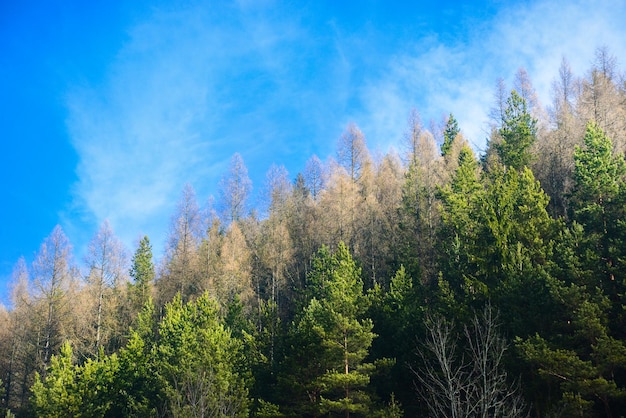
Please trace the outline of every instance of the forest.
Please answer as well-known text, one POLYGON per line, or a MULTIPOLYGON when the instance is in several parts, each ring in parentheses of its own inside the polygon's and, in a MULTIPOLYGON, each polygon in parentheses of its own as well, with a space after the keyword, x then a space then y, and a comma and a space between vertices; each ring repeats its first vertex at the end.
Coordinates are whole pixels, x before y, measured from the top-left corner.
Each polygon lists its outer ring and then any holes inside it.
POLYGON ((621 417, 626 411, 626 81, 612 52, 601 46, 585 74, 574 75, 565 57, 553 80, 551 104, 541 105, 526 69, 520 68, 511 87, 497 81, 485 150, 473 150, 453 114, 426 127, 415 109, 409 116, 404 149, 380 155, 372 154, 358 125, 349 124, 337 142, 336 155, 324 161, 314 155, 293 178, 281 165, 270 166, 259 204, 250 205, 251 183, 241 154, 233 155, 214 204, 201 206, 191 185, 184 186, 170 222, 165 252, 155 260, 149 236, 143 237, 132 250, 125 249, 106 220, 93 236, 82 260, 75 261, 71 243, 59 225, 44 239, 31 264, 18 259, 12 278, 11 308, 0 308, 0 415, 60 417, 326 417, 621 417))

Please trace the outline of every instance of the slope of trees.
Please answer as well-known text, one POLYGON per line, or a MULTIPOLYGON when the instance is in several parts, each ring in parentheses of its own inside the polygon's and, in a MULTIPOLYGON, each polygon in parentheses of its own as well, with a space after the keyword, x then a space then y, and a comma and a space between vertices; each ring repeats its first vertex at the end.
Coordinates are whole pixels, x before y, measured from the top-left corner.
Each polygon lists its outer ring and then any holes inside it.
POLYGON ((352 123, 338 139, 336 160, 312 156, 292 181, 283 166, 271 166, 257 209, 250 200, 251 184, 242 156, 235 154, 219 186, 217 212, 200 207, 193 187, 186 184, 172 218, 163 258, 155 261, 149 237, 143 237, 133 251, 124 248, 106 220, 94 235, 82 263, 74 260, 70 241, 58 225, 44 241, 30 264, 20 258, 13 272, 12 309, 0 309, 0 415, 8 411, 19 416, 248 416, 264 417, 539 416, 617 417, 626 410, 626 165, 626 89, 614 56, 601 47, 590 71, 576 78, 564 59, 554 82, 551 107, 542 108, 525 69, 518 70, 512 92, 499 81, 487 150, 477 156, 463 136, 463 128, 451 113, 439 131, 425 129, 416 110, 410 114, 405 151, 375 157, 368 149, 365 134, 352 123))

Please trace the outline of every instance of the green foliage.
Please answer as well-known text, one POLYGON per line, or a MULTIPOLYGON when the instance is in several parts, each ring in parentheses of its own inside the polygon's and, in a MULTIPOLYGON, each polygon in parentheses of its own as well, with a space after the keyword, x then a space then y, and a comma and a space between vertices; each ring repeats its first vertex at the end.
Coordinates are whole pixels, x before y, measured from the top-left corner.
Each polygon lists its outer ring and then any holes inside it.
POLYGON ((148 237, 144 236, 141 240, 137 249, 132 259, 132 265, 130 271, 130 275, 134 280, 130 287, 131 298, 136 306, 143 307, 150 295, 150 286, 155 277, 155 270, 153 262, 152 247, 148 237))
MULTIPOLYGON (((451 113, 444 129, 440 156, 430 134, 413 119, 410 156, 403 167, 400 158, 385 156, 382 163, 369 162, 364 142, 347 150, 365 157, 368 169, 359 173, 359 158, 344 161, 360 186, 348 194, 340 183, 328 194, 323 177, 339 178, 318 165, 297 178, 293 190, 270 204, 268 219, 259 219, 243 210, 249 189, 244 166, 235 167, 222 183, 222 209, 232 240, 214 218, 207 236, 193 235, 193 251, 168 264, 159 277, 162 298, 156 310, 150 298, 156 273, 149 239, 143 236, 129 266, 133 282, 113 292, 127 303, 117 311, 131 327, 111 329, 117 344, 115 354, 84 356, 79 345, 91 323, 80 318, 91 297, 75 283, 65 236, 47 239, 31 271, 20 270, 13 311, 0 309, 0 389, 4 391, 0 415, 10 408, 20 416, 237 416, 284 417, 354 416, 391 417, 453 414, 428 412, 427 400, 451 398, 461 410, 489 391, 475 382, 491 380, 507 393, 518 376, 534 416, 619 416, 626 408, 626 167, 619 118, 600 118, 615 144, 594 121, 587 124, 583 139, 577 130, 587 121, 575 117, 592 113, 584 108, 591 87, 583 82, 582 97, 562 97, 572 108, 560 117, 558 131, 538 131, 525 99, 533 96, 527 82, 522 94, 499 95, 498 122, 482 167, 470 147, 462 147, 457 119, 451 113), (280 299, 264 284, 273 271, 266 257, 266 228, 279 215, 285 224, 284 257, 280 256, 280 299), (491 305, 501 314, 486 353, 497 354, 481 361, 477 348, 488 339, 473 313, 491 305), (431 385, 432 399, 415 394, 414 379, 433 373, 419 384, 425 387, 450 371, 438 367, 443 359, 459 372, 447 387, 431 385), (334 210, 349 206, 351 217, 336 221, 339 231, 349 222, 354 257, 345 244, 331 242, 339 233, 328 230, 334 210), (547 213, 548 199, 537 179, 557 198, 559 218, 554 219, 547 213), (421 360, 415 356, 415 341, 430 344, 421 360), (502 335, 515 340, 515 350, 506 349, 502 335), (447 318, 437 326, 425 318, 447 318), (183 297, 173 298, 176 291, 185 287, 183 297), (531 152, 556 153, 548 158, 531 152), (436 332, 442 345, 433 346, 436 332), (415 364, 416 376, 405 365, 415 364), (218 294, 201 295, 201 288, 218 294), (51 257, 52 247, 63 250, 51 257)), ((194 226, 204 222, 197 211, 193 212, 194 226)), ((593 116, 613 110, 598 106, 593 116)), ((604 101, 608 89, 596 97, 604 101)), ((486 408, 486 415, 499 415, 486 408)))
POLYGON ((613 153, 613 145, 611 141, 596 123, 588 122, 584 138, 584 147, 576 146, 574 153, 575 166, 574 177, 576 183, 573 195, 576 214, 580 217, 592 220, 598 217, 606 205, 610 205, 616 198, 623 185, 626 168, 624 157, 613 153))
POLYGON ((170 409, 175 416, 196 416, 200 415, 223 416, 248 416, 248 406, 246 374, 237 367, 242 361, 242 342, 231 337, 229 330, 220 322, 218 304, 206 294, 194 302, 183 305, 179 295, 166 306, 166 313, 159 326, 159 343, 157 349, 157 360, 160 372, 165 382, 165 391, 170 409))
POLYGON ((318 293, 311 294, 312 298, 294 324, 291 334, 292 354, 287 360, 287 369, 293 368, 284 379, 293 387, 296 402, 291 406, 295 413, 302 416, 332 413, 367 415, 370 409, 370 395, 363 389, 368 385, 374 366, 364 361, 374 338, 372 320, 363 317, 367 308, 367 299, 363 291, 363 284, 360 273, 345 244, 340 243, 334 255, 324 249, 318 253, 318 259, 312 264, 317 267, 310 273, 309 279, 318 293))
POLYGON ((446 156, 449 152, 452 147, 452 143, 460 132, 457 121, 451 112, 446 123, 443 134, 444 136, 444 141, 441 147, 441 152, 442 156, 446 156))
POLYGON ((183 305, 179 297, 166 306, 166 312, 158 327, 158 339, 155 335, 150 321, 153 316, 153 307, 149 302, 140 317, 138 330, 132 331, 127 345, 117 354, 107 356, 102 353, 97 359, 88 359, 83 365, 73 365, 71 345, 64 343, 60 356, 54 356, 45 379, 37 377, 32 389, 34 410, 38 416, 102 416, 154 416, 165 411, 176 416, 247 416, 249 402, 247 397, 249 376, 242 359, 242 342, 234 338, 221 322, 217 302, 204 295, 193 303, 183 305))
POLYGON ((500 128, 498 132, 500 137, 500 142, 494 144, 494 147, 502 163, 507 167, 519 170, 526 166, 528 166, 531 160, 530 148, 536 139, 537 128, 536 127, 537 121, 533 119, 528 110, 526 100, 513 90, 509 98, 507 99, 506 106, 500 128))
POLYGON ((32 401, 36 415, 41 416, 53 417, 76 416, 81 412, 80 409, 81 402, 75 392, 75 388, 76 370, 72 363, 72 350, 69 343, 64 343, 61 348, 61 352, 59 356, 53 356, 50 363, 50 367, 46 377, 42 379, 38 372, 35 378, 35 382, 32 388, 32 401))

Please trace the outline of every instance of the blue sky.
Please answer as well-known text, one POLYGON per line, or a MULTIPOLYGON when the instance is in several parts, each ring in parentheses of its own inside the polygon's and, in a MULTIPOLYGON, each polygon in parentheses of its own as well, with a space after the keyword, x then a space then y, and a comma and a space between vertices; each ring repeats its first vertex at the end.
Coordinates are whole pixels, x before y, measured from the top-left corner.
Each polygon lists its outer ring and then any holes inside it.
POLYGON ((400 148, 411 108, 417 109, 426 123, 452 112, 477 150, 484 145, 487 118, 498 76, 510 83, 518 67, 526 67, 544 105, 550 101, 550 82, 555 78, 563 55, 580 76, 590 67, 597 46, 607 46, 623 69, 626 56, 626 3, 622 1, 297 1, 243 0, 238 2, 214 1, 26 1, 0 2, 0 130, 2 134, 0 208, 0 301, 7 301, 7 283, 16 260, 23 255, 29 262, 45 237, 60 223, 72 242, 79 262, 87 242, 106 218, 131 252, 140 234, 149 234, 157 252, 161 252, 169 221, 184 184, 192 184, 202 205, 213 195, 233 153, 242 154, 257 193, 262 189, 265 174, 272 164, 284 164, 293 179, 314 153, 323 160, 334 153, 336 141, 351 120, 361 128, 373 152, 400 148))

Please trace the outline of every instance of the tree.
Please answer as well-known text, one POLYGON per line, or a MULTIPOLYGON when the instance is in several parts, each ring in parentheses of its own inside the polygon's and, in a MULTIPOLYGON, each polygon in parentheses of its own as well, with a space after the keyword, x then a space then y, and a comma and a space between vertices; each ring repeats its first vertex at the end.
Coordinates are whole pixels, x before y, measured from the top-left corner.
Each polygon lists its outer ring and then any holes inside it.
MULTIPOLYGON (((596 123, 589 121, 584 139, 584 147, 576 147, 574 154, 575 167, 574 174, 575 183, 572 193, 573 219, 582 225, 585 232, 585 238, 580 254, 586 268, 595 273, 594 279, 599 279, 599 286, 616 303, 626 288, 615 278, 624 257, 622 223, 625 214, 624 203, 626 164, 622 155, 614 154, 611 141, 596 123)), ((617 312, 622 310, 616 307, 617 312)))
POLYGON ((220 323, 219 306, 206 293, 194 302, 183 305, 179 296, 166 306, 166 313, 159 327, 158 362, 161 373, 166 382, 166 393, 170 411, 175 416, 193 416, 244 417, 248 416, 248 392, 247 372, 240 367, 243 363, 241 342, 231 336, 231 332, 220 323))
POLYGON ((438 232, 439 236, 440 256, 439 264, 444 274, 444 278, 449 281, 455 291, 460 292, 466 285, 465 280, 476 274, 475 258, 472 254, 480 244, 478 238, 481 225, 477 215, 484 196, 484 189, 479 180, 479 167, 472 150, 467 146, 460 151, 458 166, 450 184, 443 187, 440 191, 440 195, 442 202, 442 225, 438 232))
POLYGON ((131 323, 135 322, 134 318, 151 298, 152 294, 155 276, 155 269, 153 259, 152 246, 148 236, 143 236, 139 242, 138 246, 132 258, 129 273, 133 280, 128 286, 129 290, 129 307, 131 318, 131 323))
MULTIPOLYGON (((435 269, 435 235, 439 218, 439 203, 436 197, 437 188, 441 183, 441 176, 442 160, 433 137, 428 131, 422 131, 414 146, 413 153, 409 159, 409 166, 405 173, 405 178, 402 190, 400 225, 402 233, 402 255, 401 261, 412 275, 425 283, 433 280, 436 274, 435 269)), ((413 131, 417 130, 416 126, 409 128, 413 131)))
POLYGON ((131 261, 131 267, 129 273, 133 280, 131 287, 131 297, 135 306, 139 308, 143 307, 150 297, 151 289, 155 275, 155 269, 153 259, 152 246, 148 236, 144 236, 140 241, 131 261))
POLYGON ((608 417, 618 415, 623 410, 626 391, 623 381, 619 377, 626 369, 626 346, 623 340, 616 339, 608 333, 606 312, 609 305, 607 298, 597 294, 589 294, 582 286, 559 284, 555 290, 568 310, 567 322, 560 324, 556 331, 566 331, 573 337, 566 339, 560 338, 556 332, 547 339, 537 334, 524 340, 517 338, 516 344, 524 359, 533 367, 534 371, 547 387, 547 391, 554 399, 545 410, 567 416, 596 416, 599 412, 608 417))
POLYGON ((250 306, 253 300, 255 292, 252 286, 252 255, 242 231, 237 223, 232 223, 228 228, 221 242, 220 257, 220 264, 218 268, 218 276, 214 279, 214 284, 216 295, 216 299, 225 306, 237 298, 243 302, 246 306, 250 306))
POLYGON ((364 362, 374 337, 372 321, 363 317, 367 308, 367 299, 363 292, 363 284, 360 273, 345 244, 340 243, 332 256, 326 248, 321 249, 310 274, 311 288, 311 298, 294 324, 291 341, 295 346, 288 360, 294 368, 287 380, 291 393, 296 392, 290 402, 297 401, 294 412, 300 415, 315 416, 322 414, 367 415, 371 407, 370 397, 364 389, 368 385, 374 365, 364 362))
POLYGON ((66 342, 62 345, 59 357, 55 355, 51 358, 50 370, 43 381, 37 372, 35 382, 32 389, 34 409, 38 416, 60 417, 65 416, 76 416, 81 413, 80 406, 81 403, 75 391, 76 370, 72 362, 72 350, 70 344, 66 342))
POLYGON ((114 382, 119 369, 118 355, 105 356, 103 352, 98 360, 90 359, 82 365, 73 365, 73 352, 70 344, 66 342, 62 345, 60 354, 53 356, 47 375, 43 380, 38 374, 32 389, 32 400, 36 416, 58 417, 73 416, 106 417, 110 410, 115 399, 114 382))
POLYGON ((460 131, 457 120, 454 117, 451 112, 446 122, 443 135, 444 135, 444 141, 441 147, 441 152, 442 156, 446 156, 450 151, 453 142, 456 138, 460 131))
POLYGON ((268 216, 273 213, 283 216, 285 211, 285 206, 288 198, 291 193, 291 184, 289 180, 289 175, 285 167, 273 164, 268 171, 266 175, 266 179, 264 191, 264 196, 265 204, 267 207, 266 211, 268 216))
POLYGON ((115 345, 108 346, 110 342, 115 340, 114 332, 119 331, 114 324, 117 316, 116 312, 120 302, 115 300, 115 294, 120 282, 126 282, 128 269, 126 255, 122 244, 114 234, 109 222, 105 220, 98 231, 89 244, 86 262, 89 269, 87 280, 90 290, 94 297, 94 330, 95 334, 90 352, 94 355, 98 353, 99 347, 107 346, 107 351, 116 349, 115 345))
POLYGON ((42 310, 41 337, 39 343, 40 360, 43 365, 49 365, 52 354, 56 353, 61 346, 63 335, 67 335, 64 330, 68 325, 70 293, 76 280, 77 272, 72 263, 71 246, 69 241, 60 226, 56 225, 52 232, 44 241, 35 257, 32 267, 33 284, 35 289, 35 300, 41 304, 42 310))
POLYGON ((575 116, 575 103, 577 96, 577 81, 572 73, 570 66, 567 60, 563 57, 559 71, 559 76, 552 84, 553 103, 549 112, 552 125, 554 129, 543 135, 538 135, 536 157, 533 166, 533 171, 541 183, 543 188, 550 197, 549 210, 554 217, 562 216, 567 217, 569 209, 569 196, 573 183, 573 171, 574 167, 573 154, 574 146, 581 140, 583 128, 575 116))
POLYGON ((503 362, 507 344, 503 337, 499 334, 499 325, 491 307, 487 305, 481 316, 475 315, 470 326, 464 326, 465 350, 459 347, 459 338, 453 322, 449 322, 439 316, 430 318, 427 323, 428 332, 426 340, 419 351, 423 365, 420 369, 412 369, 420 384, 417 388, 420 395, 426 402, 429 412, 429 416, 462 418, 471 417, 518 417, 527 416, 526 407, 517 385, 510 383, 503 362))
POLYGON ((612 140, 615 153, 624 153, 626 149, 626 108, 624 104, 623 87, 621 90, 615 75, 616 71, 615 66, 616 61, 605 46, 596 50, 596 61, 588 76, 583 79, 581 85, 581 93, 578 97, 577 110, 583 122, 594 121, 612 140))
POLYGON ((532 117, 527 108, 526 100, 513 90, 510 96, 507 100, 501 126, 498 132, 500 140, 493 145, 502 163, 506 166, 517 170, 529 165, 531 159, 530 148, 536 138, 536 120, 532 117))
POLYGON ((157 283, 161 303, 164 304, 173 298, 175 294, 180 293, 184 301, 189 300, 200 293, 200 278, 198 272, 198 249, 200 242, 202 221, 194 189, 187 183, 177 206, 177 210, 172 219, 168 240, 166 258, 163 271, 157 283))
POLYGON ((337 161, 346 171, 353 182, 359 182, 361 178, 363 168, 367 165, 371 163, 369 154, 363 133, 360 130, 354 123, 350 123, 338 141, 337 150, 337 161))
POLYGON ((11 301, 12 309, 6 312, 7 316, 6 321, 0 328, 3 329, 3 334, 0 338, 0 353, 5 353, 0 359, 5 392, 3 405, 15 411, 19 411, 27 406, 29 389, 32 384, 35 370, 39 369, 39 348, 36 344, 40 327, 37 323, 38 319, 34 312, 35 308, 32 296, 29 292, 30 280, 28 268, 25 260, 22 256, 16 264, 13 270, 12 277, 11 301))
POLYGON ((325 185, 325 175, 323 165, 319 158, 315 154, 306 162, 304 173, 305 184, 311 194, 314 201, 317 201, 319 196, 325 185))
POLYGON ((246 214, 247 208, 247 200, 250 194, 252 187, 252 183, 248 175, 248 171, 240 154, 236 152, 231 158, 228 171, 222 178, 220 182, 219 189, 223 224, 228 225, 232 222, 238 221, 246 214))

